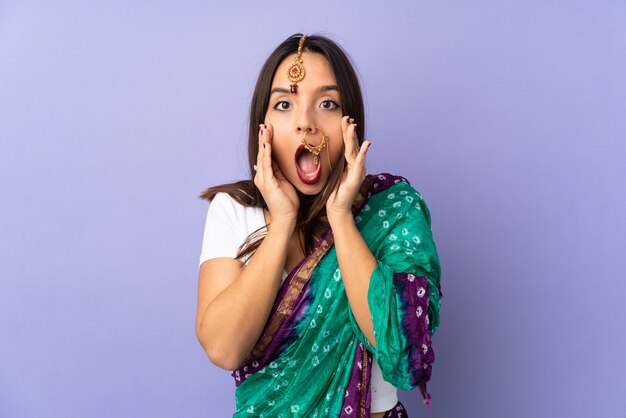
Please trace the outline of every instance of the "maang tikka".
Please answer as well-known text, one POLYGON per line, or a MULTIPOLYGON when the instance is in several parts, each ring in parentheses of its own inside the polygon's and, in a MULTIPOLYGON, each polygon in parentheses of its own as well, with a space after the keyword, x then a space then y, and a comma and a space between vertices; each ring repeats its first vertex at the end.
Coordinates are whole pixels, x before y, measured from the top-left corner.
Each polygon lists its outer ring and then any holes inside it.
MULTIPOLYGON (((302 50, 304 42, 307 36, 303 34, 299 42, 297 54, 294 58, 294 62, 287 71, 287 77, 294 84, 290 85, 291 93, 293 94, 297 94, 297 83, 303 79, 305 75, 305 70, 302 64, 302 50)), ((314 163, 316 166, 319 162, 319 152, 325 147, 327 147, 327 151, 330 169, 332 172, 332 165, 330 160, 330 156, 328 148, 328 138, 321 128, 317 128, 322 132, 322 142, 317 146, 311 146, 306 140, 306 134, 312 128, 308 128, 305 132, 302 141, 306 150, 310 152, 314 155, 314 163)))
POLYGON ((307 36, 303 34, 300 40, 296 57, 294 57, 294 62, 287 71, 287 78, 294 84, 290 85, 291 93, 296 95, 297 91, 297 83, 303 79, 305 75, 305 70, 303 66, 301 57, 302 53, 302 48, 305 40, 307 36))

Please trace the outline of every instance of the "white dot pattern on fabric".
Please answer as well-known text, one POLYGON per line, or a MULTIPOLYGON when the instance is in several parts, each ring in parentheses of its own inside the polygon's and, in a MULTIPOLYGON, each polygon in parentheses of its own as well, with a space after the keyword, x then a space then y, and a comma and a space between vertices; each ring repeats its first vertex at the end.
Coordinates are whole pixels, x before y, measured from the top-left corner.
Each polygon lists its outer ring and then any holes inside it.
MULTIPOLYGON (((416 193, 407 191, 405 184, 393 188, 393 192, 379 193, 377 199, 385 201, 386 210, 375 204, 365 204, 355 219, 360 228, 372 221, 372 226, 381 230, 379 237, 385 247, 401 254, 414 254, 420 244, 421 229, 414 228, 413 202, 418 210, 422 210, 416 193)), ((350 416, 358 415, 354 405, 340 405, 342 392, 345 398, 350 396, 352 392, 343 387, 337 387, 337 392, 319 393, 318 404, 312 405, 304 404, 302 398, 286 402, 279 399, 281 392, 274 392, 270 394, 277 402, 265 399, 263 403, 267 406, 279 405, 283 411, 279 413, 272 408, 262 411, 254 411, 255 416, 299 416, 303 415, 316 417, 329 416, 331 407, 334 414, 341 413, 350 416), (295 400, 299 404, 292 404, 295 400)), ((308 354, 298 365, 312 371, 323 361, 327 363, 314 371, 318 374, 328 367, 328 361, 338 354, 337 352, 340 334, 325 329, 324 322, 333 311, 330 304, 328 308, 321 306, 333 302, 322 299, 311 306, 313 315, 309 319, 309 328, 316 328, 311 335, 318 335, 306 345, 308 354)), ((277 391, 285 391, 290 382, 286 378, 295 382, 291 385, 295 388, 297 372, 296 361, 289 357, 270 362, 267 367, 276 370, 272 375, 281 383, 276 385, 276 380, 270 380, 267 386, 277 391)), ((341 290, 342 273, 338 267, 332 274, 333 281, 321 282, 318 288, 326 299, 345 296, 341 290)), ((425 313, 427 304, 414 307, 417 318, 424 316, 427 324, 429 320, 425 313)), ((412 285, 418 287, 417 296, 422 299, 427 291, 416 283, 412 285)), ((416 274, 405 274, 405 280, 415 283, 416 274)), ((415 346, 421 346, 425 355, 428 351, 429 347, 419 341, 415 346)), ((374 187, 382 188, 387 187, 389 180, 383 184, 375 184, 374 187)), ((257 369, 260 362, 256 361, 251 364, 254 368, 251 372, 257 369)), ((380 180, 386 180, 385 175, 380 175, 380 180)), ((258 373, 265 373, 264 366, 258 373)), ((362 364, 358 361, 358 367, 362 369, 362 364)), ((425 369, 429 363, 423 363, 425 369)), ((377 389, 372 387, 373 394, 377 389)), ((265 378, 270 379, 269 373, 265 378)), ((246 366, 243 370, 248 371, 246 366)))

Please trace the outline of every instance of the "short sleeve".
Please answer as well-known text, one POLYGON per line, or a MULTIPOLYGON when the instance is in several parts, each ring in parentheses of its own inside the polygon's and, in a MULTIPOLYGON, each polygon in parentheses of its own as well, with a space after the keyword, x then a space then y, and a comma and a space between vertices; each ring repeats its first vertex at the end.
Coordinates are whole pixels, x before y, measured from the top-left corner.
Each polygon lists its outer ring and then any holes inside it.
POLYGON ((199 266, 205 261, 213 258, 222 257, 226 257, 235 258, 241 244, 238 233, 235 203, 229 195, 223 192, 216 194, 209 206, 205 224, 201 253, 199 260, 199 266))

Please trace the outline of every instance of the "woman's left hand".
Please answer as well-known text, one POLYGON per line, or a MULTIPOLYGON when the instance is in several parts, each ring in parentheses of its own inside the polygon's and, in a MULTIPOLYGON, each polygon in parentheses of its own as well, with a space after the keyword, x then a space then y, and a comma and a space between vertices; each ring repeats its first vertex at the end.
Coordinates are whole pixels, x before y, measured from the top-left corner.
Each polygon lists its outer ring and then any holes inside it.
POLYGON ((372 141, 365 140, 360 148, 359 147, 356 132, 356 126, 348 114, 341 119, 346 163, 346 167, 338 184, 327 200, 326 207, 327 214, 329 221, 334 217, 348 214, 352 215, 352 205, 359 191, 361 185, 366 175, 365 158, 372 141))

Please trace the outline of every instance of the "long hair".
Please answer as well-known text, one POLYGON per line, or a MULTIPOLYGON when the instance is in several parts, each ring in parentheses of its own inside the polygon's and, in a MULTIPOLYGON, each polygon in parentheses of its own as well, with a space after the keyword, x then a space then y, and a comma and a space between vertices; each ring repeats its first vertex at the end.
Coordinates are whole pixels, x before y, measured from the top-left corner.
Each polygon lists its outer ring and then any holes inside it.
MULTIPOLYGON (((218 192, 225 192, 243 206, 267 208, 266 202, 253 180, 255 173, 253 167, 256 162, 258 151, 258 126, 263 123, 269 105, 270 91, 275 72, 284 59, 297 52, 302 33, 298 33, 289 37, 274 50, 264 64, 259 74, 253 94, 250 108, 248 138, 248 154, 250 174, 252 178, 208 188, 199 197, 210 201, 218 192)), ((303 52, 320 53, 330 62, 338 86, 343 116, 350 115, 357 125, 356 130, 359 146, 362 144, 365 130, 364 105, 358 78, 347 54, 341 47, 329 38, 319 35, 311 35, 306 38, 303 47, 303 52)), ((329 226, 325 206, 328 198, 340 180, 345 168, 345 158, 341 158, 339 165, 331 174, 323 190, 318 195, 305 195, 296 189, 300 202, 294 234, 299 237, 303 252, 307 255, 314 250, 318 236, 329 226)), ((267 232, 267 224, 249 235, 238 251, 236 258, 241 258, 255 251, 261 243, 267 232)))

